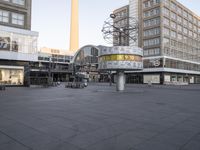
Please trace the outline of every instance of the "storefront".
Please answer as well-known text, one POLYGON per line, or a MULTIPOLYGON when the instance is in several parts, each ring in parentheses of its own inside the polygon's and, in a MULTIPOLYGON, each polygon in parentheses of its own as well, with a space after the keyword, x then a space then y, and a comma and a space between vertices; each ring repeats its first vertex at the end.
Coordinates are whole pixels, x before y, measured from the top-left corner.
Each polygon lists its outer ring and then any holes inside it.
POLYGON ((7 85, 23 85, 24 83, 24 67, 8 66, 0 66, 0 84, 7 85))

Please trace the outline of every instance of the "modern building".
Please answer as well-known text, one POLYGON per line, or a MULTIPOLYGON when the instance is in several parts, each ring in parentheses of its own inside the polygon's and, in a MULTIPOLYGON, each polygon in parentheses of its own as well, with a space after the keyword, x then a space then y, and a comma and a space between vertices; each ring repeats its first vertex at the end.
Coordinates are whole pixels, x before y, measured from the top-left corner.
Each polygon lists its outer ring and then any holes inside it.
POLYGON ((52 81, 57 82, 59 81, 64 82, 69 81, 72 74, 72 72, 69 67, 70 65, 70 61, 71 61, 73 57, 71 56, 64 50, 42 47, 38 53, 38 61, 32 62, 30 62, 30 79, 31 85, 36 85, 47 84, 49 78, 51 78, 52 81))
POLYGON ((31 0, 0 0, 0 83, 8 85, 26 85, 30 82, 28 78, 30 73, 29 68, 30 62, 34 62, 38 60, 37 43, 38 36, 38 32, 31 31, 31 0))
MULTIPOLYGON (((143 60, 144 64, 144 70, 140 72, 128 72, 127 78, 127 82, 134 83, 147 83, 149 82, 161 84, 176 82, 196 83, 200 83, 200 17, 189 9, 176 0, 130 0, 129 9, 129 16, 132 17, 138 18, 139 25, 138 46, 144 48, 144 56, 143 60)), ((129 43, 129 45, 135 45, 130 43, 129 43)))
POLYGON ((74 56, 72 62, 71 70, 73 70, 74 78, 78 72, 78 74, 82 74, 90 81, 97 82, 101 81, 99 80, 105 81, 105 78, 103 76, 103 72, 102 75, 101 75, 98 69, 98 61, 99 51, 101 47, 102 46, 86 45, 78 50, 74 56))

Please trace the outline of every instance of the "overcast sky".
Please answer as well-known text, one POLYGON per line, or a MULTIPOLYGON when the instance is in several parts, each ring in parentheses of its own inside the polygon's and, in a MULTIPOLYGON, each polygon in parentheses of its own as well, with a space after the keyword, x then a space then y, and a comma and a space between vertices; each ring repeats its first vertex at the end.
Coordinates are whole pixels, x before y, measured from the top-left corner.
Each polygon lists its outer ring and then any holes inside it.
MULTIPOLYGON (((39 31, 39 47, 43 47, 43 46, 47 47, 63 49, 69 49, 70 19, 70 12, 71 0, 32 0, 33 5, 32 8, 32 31, 39 31)), ((80 37, 80 47, 88 44, 92 44, 96 45, 105 44, 101 31, 103 24, 104 20, 108 18, 110 13, 115 9, 128 4, 128 0, 79 0, 80 37)), ((200 15, 200 0, 178 0, 183 4, 191 9, 196 13, 200 15)))

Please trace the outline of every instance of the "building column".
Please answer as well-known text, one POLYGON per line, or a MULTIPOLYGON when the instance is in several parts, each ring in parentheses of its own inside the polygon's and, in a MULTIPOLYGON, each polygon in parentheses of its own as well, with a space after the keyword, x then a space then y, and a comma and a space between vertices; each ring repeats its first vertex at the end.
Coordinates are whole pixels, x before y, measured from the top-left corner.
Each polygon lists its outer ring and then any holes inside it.
POLYGON ((125 89, 125 75, 124 71, 117 71, 117 81, 116 90, 120 92, 120 91, 124 91, 125 89))

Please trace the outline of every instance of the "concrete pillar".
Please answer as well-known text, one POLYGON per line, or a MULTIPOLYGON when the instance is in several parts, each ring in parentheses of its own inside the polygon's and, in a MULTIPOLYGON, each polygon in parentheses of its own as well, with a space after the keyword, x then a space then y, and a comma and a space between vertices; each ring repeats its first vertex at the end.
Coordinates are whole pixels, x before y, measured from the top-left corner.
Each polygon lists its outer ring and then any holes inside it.
POLYGON ((125 76, 124 71, 118 71, 117 74, 117 79, 116 90, 120 92, 120 91, 124 91, 125 89, 125 76))
POLYGON ((70 48, 69 50, 74 53, 79 49, 79 13, 78 0, 71 0, 71 22, 70 37, 70 48))

